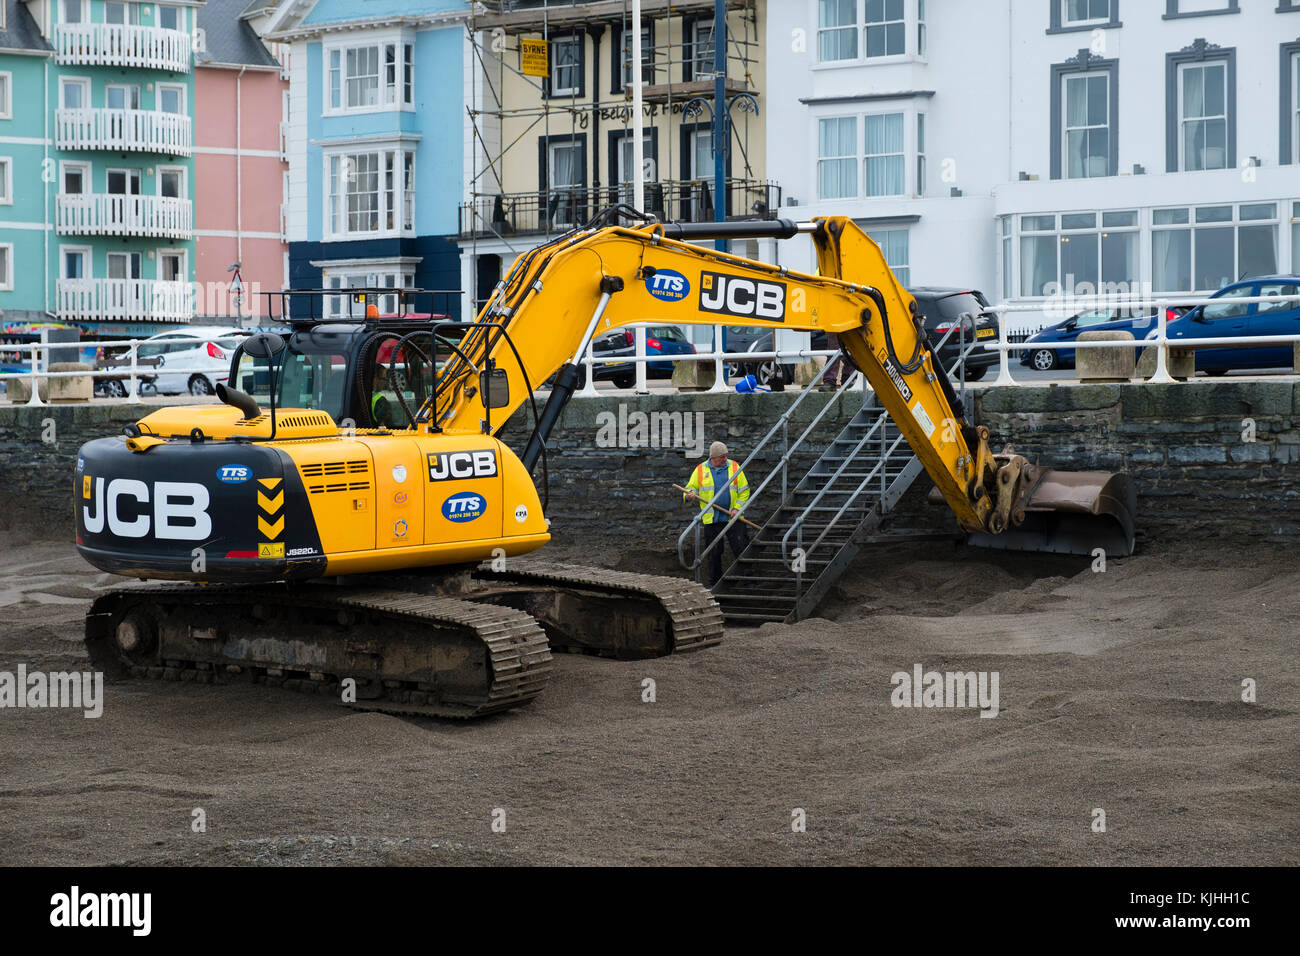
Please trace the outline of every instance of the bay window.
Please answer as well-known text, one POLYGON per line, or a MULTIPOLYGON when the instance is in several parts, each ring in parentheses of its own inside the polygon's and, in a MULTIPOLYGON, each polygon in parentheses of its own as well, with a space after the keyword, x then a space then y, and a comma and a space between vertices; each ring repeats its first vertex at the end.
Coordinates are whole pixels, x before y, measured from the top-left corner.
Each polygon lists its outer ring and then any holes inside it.
POLYGON ((326 225, 328 234, 336 238, 413 233, 415 196, 414 151, 387 148, 382 150, 330 154, 326 158, 326 225))
POLYGON ((413 66, 414 44, 394 41, 365 45, 326 48, 327 112, 367 111, 414 106, 413 66))

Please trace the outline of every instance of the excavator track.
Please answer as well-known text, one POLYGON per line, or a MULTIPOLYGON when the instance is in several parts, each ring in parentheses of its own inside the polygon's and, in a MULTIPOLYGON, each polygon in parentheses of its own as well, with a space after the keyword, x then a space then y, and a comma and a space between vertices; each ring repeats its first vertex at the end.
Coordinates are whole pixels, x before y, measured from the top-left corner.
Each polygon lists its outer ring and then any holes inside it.
POLYGON ((171 585, 114 590, 96 598, 86 618, 86 646, 93 665, 113 675, 218 684, 247 679, 309 693, 331 694, 342 700, 345 680, 355 680, 356 699, 347 706, 390 714, 474 718, 521 706, 541 693, 551 673, 552 660, 545 633, 531 617, 510 608, 400 590, 344 589, 322 585, 224 586, 171 585))
POLYGON ((723 612, 707 589, 692 581, 679 578, 567 565, 540 565, 494 572, 487 563, 474 572, 473 581, 477 588, 464 595, 470 601, 502 604, 523 610, 543 625, 553 647, 627 659, 640 659, 696 650, 721 643, 723 631, 723 612))

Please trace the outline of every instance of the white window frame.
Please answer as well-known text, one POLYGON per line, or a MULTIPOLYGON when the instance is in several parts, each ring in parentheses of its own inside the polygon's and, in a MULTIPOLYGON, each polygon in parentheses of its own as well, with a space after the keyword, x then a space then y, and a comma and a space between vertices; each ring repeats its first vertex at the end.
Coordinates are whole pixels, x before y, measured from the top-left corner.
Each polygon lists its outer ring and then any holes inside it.
MULTIPOLYGON (((323 317, 328 318, 343 318, 349 315, 347 304, 340 301, 348 289, 372 286, 397 290, 415 288, 415 263, 394 263, 384 260, 377 260, 370 268, 360 268, 355 266, 323 268, 321 284, 323 289, 339 289, 339 296, 323 296, 323 317), (361 280, 355 287, 349 284, 354 278, 361 280)), ((396 296, 381 295, 377 305, 381 314, 390 314, 396 312, 396 296)), ((351 314, 355 316, 357 312, 353 310, 351 314)))
POLYGON ((10 206, 14 204, 13 193, 13 160, 11 156, 0 156, 0 186, 3 186, 3 193, 0 197, 0 205, 10 206))
POLYGON ((549 95, 554 97, 575 96, 582 90, 584 82, 584 37, 580 32, 557 37, 552 41, 550 75, 550 90, 549 95), (556 79, 559 66, 553 55, 555 46, 570 43, 577 47, 578 56, 576 64, 565 64, 564 68, 573 70, 575 82, 569 86, 560 86, 556 79))
POLYGON ((715 57, 714 48, 710 50, 708 58, 703 68, 700 54, 701 38, 701 28, 707 29, 709 46, 713 48, 713 19, 703 18, 692 22, 690 30, 692 56, 691 63, 691 75, 693 81, 713 79, 715 75, 715 57))
POLYGON ((1071 27, 1107 24, 1112 21, 1111 11, 1114 0, 1107 0, 1107 13, 1103 16, 1078 19, 1071 19, 1069 16, 1070 0, 1057 0, 1060 4, 1060 21, 1062 27, 1071 27))
MULTIPOLYGON (((105 108, 113 108, 108 106, 108 98, 110 91, 118 89, 129 91, 134 90, 135 94, 134 99, 138 106, 134 107, 127 105, 122 108, 127 110, 136 109, 143 109, 143 92, 139 83, 111 83, 105 85, 105 108)), ((129 101, 132 98, 128 95, 126 99, 129 101)))
POLYGON ((915 115, 915 137, 914 150, 916 158, 915 167, 915 180, 913 187, 912 194, 918 197, 924 196, 927 174, 926 151, 926 113, 918 110, 915 115))
MULTIPOLYGON (((915 7, 904 0, 899 0, 902 4, 902 20, 894 20, 866 21, 867 8, 864 1, 859 11, 858 22, 862 29, 861 44, 860 48, 862 57, 865 61, 876 62, 905 56, 909 53, 908 44, 909 7, 915 7), (871 27, 886 28, 897 23, 902 26, 903 50, 895 53, 886 52, 882 54, 872 55, 867 52, 867 42, 868 32, 871 27)), ((882 0, 882 16, 888 16, 888 7, 890 0, 882 0)))
POLYGON ((863 58, 861 43, 863 39, 862 33, 863 15, 861 0, 855 0, 854 17, 852 24, 842 24, 826 27, 822 26, 820 18, 821 0, 814 0, 814 21, 817 25, 815 38, 817 62, 830 65, 841 65, 861 62, 863 58), (854 56, 828 59, 823 59, 821 55, 822 43, 822 34, 830 32, 842 33, 841 32, 853 31, 856 52, 854 56))
POLYGON ((1289 125, 1292 144, 1291 156, 1293 163, 1300 163, 1300 53, 1294 53, 1290 59, 1290 74, 1288 81, 1291 87, 1292 103, 1292 108, 1289 125))
POLYGON ((155 26, 161 29, 174 29, 178 32, 186 32, 186 27, 184 11, 183 7, 172 4, 156 3, 155 26), (162 11, 165 9, 170 9, 175 11, 177 16, 177 25, 175 28, 163 27, 161 23, 162 17, 162 11))
MULTIPOLYGON (((1190 231, 1188 248, 1191 283, 1195 287, 1196 279, 1198 232, 1214 229, 1231 229, 1233 255, 1227 284, 1232 284, 1241 273, 1241 228, 1274 227, 1277 272, 1283 272, 1285 262, 1284 227, 1289 221, 1285 214, 1287 200, 1262 198, 1257 202, 1206 203, 1156 206, 1152 208, 1152 220, 1156 212, 1186 210, 1188 214, 1188 223, 1158 224, 1152 222, 1150 246, 1154 247, 1154 237, 1157 232, 1190 231), (1225 207, 1232 209, 1231 219, 1199 222, 1197 215, 1198 209, 1225 207), (1274 206, 1273 216, 1269 218, 1243 219, 1241 215, 1242 206, 1274 206)), ((1221 287, 1187 290, 1171 290, 1155 289, 1154 292, 1214 292, 1221 287)), ((1154 286, 1154 264, 1152 282, 1154 286)))
POLYGON ((1177 101, 1178 171, 1204 171, 1228 168, 1228 142, 1229 132, 1228 125, 1234 104, 1228 103, 1228 61, 1224 59, 1206 59, 1208 60, 1177 64, 1177 101), (1206 114, 1190 119, 1185 115, 1184 99, 1186 86, 1184 78, 1188 71, 1195 69, 1206 70, 1216 67, 1221 70, 1223 78, 1223 95, 1224 113, 1211 115, 1206 114), (1189 170, 1187 164, 1185 128, 1188 122, 1203 122, 1222 118, 1224 126, 1224 165, 1219 167, 1202 166, 1197 170, 1189 170))
POLYGON ((863 189, 859 179, 863 161, 859 147, 863 140, 863 125, 858 114, 816 116, 814 120, 816 125, 815 140, 819 149, 813 171, 814 180, 812 193, 817 196, 819 201, 837 202, 861 198, 863 189), (820 128, 822 121, 853 120, 853 151, 848 154, 832 156, 821 156, 820 151, 820 128), (852 194, 832 197, 822 195, 820 170, 822 162, 833 162, 840 163, 851 160, 855 178, 855 187, 852 194))
POLYGON ((0 291, 14 291, 14 275, 15 271, 14 260, 14 243, 0 242, 0 249, 4 254, 4 272, 0 274, 0 291))
MULTIPOLYGON (((364 238, 386 238, 415 235, 413 215, 410 228, 406 228, 407 194, 405 175, 406 163, 405 154, 417 152, 414 144, 400 141, 373 145, 334 148, 323 153, 323 200, 324 204, 323 231, 326 242, 364 238), (349 231, 346 204, 347 191, 345 185, 339 193, 333 193, 333 162, 338 161, 338 176, 345 177, 348 157, 367 155, 376 157, 376 165, 379 229, 375 230, 349 231), (393 190, 386 189, 386 156, 393 153, 393 190), (386 228, 390 215, 394 224, 393 228, 386 228), (336 229, 333 224, 336 217, 340 227, 336 229)), ((414 214, 414 203, 410 208, 414 214)), ((409 191, 414 195, 414 187, 409 191)))
POLYGON ((107 19, 108 3, 116 3, 124 8, 123 13, 124 19, 122 23, 115 25, 136 26, 141 25, 143 12, 142 8, 143 4, 128 0, 107 0, 103 3, 104 17, 104 23, 110 23, 107 19))
POLYGON ((633 52, 628 41, 630 36, 636 31, 643 39, 642 54, 642 69, 643 79, 647 71, 652 79, 643 80, 643 85, 650 85, 654 80, 655 65, 654 60, 654 31, 652 22, 647 21, 638 32, 631 25, 621 29, 619 38, 620 76, 619 89, 624 90, 630 89, 632 82, 631 73, 633 69, 633 52))
POLYGON ((137 167, 123 167, 111 166, 105 168, 105 194, 135 196, 143 196, 144 175, 143 170, 137 167), (140 186, 140 191, 133 193, 129 191, 123 193, 111 194, 108 185, 108 178, 114 173, 125 173, 125 180, 129 188, 133 175, 140 186))
POLYGON ((163 92, 172 91, 179 93, 179 111, 171 115, 187 115, 188 108, 186 88, 183 84, 159 83, 155 87, 155 96, 154 107, 156 112, 169 112, 162 109, 163 92))
POLYGON ((189 275, 188 266, 188 250, 181 247, 169 247, 159 247, 155 252, 156 264, 155 281, 173 281, 187 284, 189 275), (179 279, 173 280, 164 280, 163 275, 163 260, 165 256, 172 256, 180 259, 179 279))
POLYGON ((68 4, 68 0, 60 0, 60 7, 59 11, 60 23, 86 23, 90 22, 90 0, 78 0, 78 3, 81 19, 74 21, 69 20, 67 12, 68 4))
POLYGON ((356 39, 325 44, 322 51, 323 89, 322 116, 337 116, 400 110, 413 111, 415 83, 414 64, 415 38, 409 31, 390 30, 364 35, 364 41, 356 39), (348 105, 347 52, 362 49, 375 49, 377 68, 377 95, 375 104, 348 105), (388 94, 386 51, 391 46, 393 51, 394 59, 393 67, 394 73, 393 96, 390 102, 388 94), (339 106, 333 106, 332 62, 334 54, 338 54, 339 106), (408 70, 410 75, 409 100, 407 78, 408 70))
POLYGON ((1112 92, 1110 86, 1112 79, 1110 71, 1102 71, 1064 73, 1060 76, 1061 88, 1060 92, 1061 100, 1060 124, 1061 179, 1080 179, 1101 178, 1111 175, 1110 164, 1110 140, 1115 135, 1114 126, 1115 117, 1111 116, 1111 106, 1112 92), (1069 135, 1071 131, 1084 130, 1088 131, 1105 128, 1107 135, 1107 151, 1105 157, 1106 171, 1097 176, 1092 176, 1085 170, 1082 175, 1074 176, 1070 175, 1070 166, 1069 135), (1087 98, 1087 81, 1098 77, 1105 79, 1106 85, 1104 100, 1106 107, 1106 122, 1101 126, 1090 125, 1085 120, 1084 126, 1069 126, 1069 98, 1068 91, 1070 83, 1076 81, 1083 81, 1087 98))
POLYGON ((79 244, 61 244, 58 249, 58 277, 65 280, 70 279, 76 281, 77 277, 71 277, 66 274, 66 261, 65 256, 69 253, 80 254, 84 257, 83 264, 83 275, 80 279, 85 280, 93 277, 93 247, 79 244))
POLYGON ((89 77, 71 76, 61 76, 59 80, 58 93, 58 109, 73 109, 65 106, 65 89, 70 86, 76 86, 82 90, 82 106, 75 109, 91 109, 91 81, 89 77))
POLYGON ((876 230, 872 230, 871 237, 880 247, 882 255, 891 271, 896 275, 901 285, 908 288, 912 283, 910 272, 910 231, 907 226, 876 230), (899 234, 905 237, 907 262, 903 263, 890 262, 886 252, 885 236, 893 236, 899 234), (899 270, 904 270, 903 274, 899 275, 899 270))
POLYGON ((59 164, 58 195, 88 195, 94 193, 92 164, 85 161, 74 161, 62 160, 59 164), (66 180, 66 174, 72 170, 79 170, 83 177, 83 189, 81 194, 65 192, 66 180))
POLYGON ((863 114, 863 121, 861 125, 861 158, 862 162, 861 195, 866 199, 896 198, 908 195, 908 144, 907 122, 908 114, 907 110, 891 110, 886 112, 874 112, 863 114), (881 153, 867 153, 866 148, 867 127, 870 119, 877 117, 885 118, 891 116, 900 116, 903 140, 901 152, 881 153), (900 158, 903 172, 900 192, 894 193, 881 193, 875 194, 868 192, 869 187, 868 166, 871 159, 889 159, 894 157, 900 158))
POLYGON ((5 120, 12 119, 13 75, 11 71, 0 71, 0 118, 5 120))
POLYGON ((179 195, 175 198, 183 200, 188 198, 188 171, 186 167, 178 165, 158 165, 155 170, 155 193, 159 198, 163 198, 162 187, 162 181, 165 173, 178 173, 180 177, 180 184, 179 195))

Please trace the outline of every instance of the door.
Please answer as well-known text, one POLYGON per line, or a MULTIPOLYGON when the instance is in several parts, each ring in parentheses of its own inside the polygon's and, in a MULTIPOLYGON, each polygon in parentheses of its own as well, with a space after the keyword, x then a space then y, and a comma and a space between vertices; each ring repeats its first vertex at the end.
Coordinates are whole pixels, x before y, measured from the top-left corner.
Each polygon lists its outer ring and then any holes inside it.
POLYGON ((108 197, 106 210, 108 217, 108 223, 127 229, 138 230, 143 221, 141 205, 141 171, 137 169, 108 169, 106 175, 108 197))
MULTIPOLYGON (((1300 300, 1285 301, 1257 303, 1254 314, 1248 320, 1249 335, 1300 335, 1300 300)), ((1272 347, 1252 349, 1252 362, 1263 368, 1293 367, 1293 344, 1288 342, 1272 347)), ((1261 282, 1257 295, 1294 295, 1300 292, 1300 284, 1281 282, 1261 282)))
POLYGON ((548 200, 548 212, 552 228, 570 228, 578 222, 580 191, 583 184, 582 153, 580 144, 575 142, 548 143, 548 177, 551 194, 548 200))
MULTIPOLYGON (((110 144, 119 144, 124 145, 128 142, 134 142, 141 138, 132 118, 122 112, 109 112, 107 119, 106 135, 110 144)), ((132 85, 108 85, 105 91, 107 109, 113 111, 139 110, 140 106, 140 87, 132 85)))
POLYGON ((141 277, 142 255, 137 252, 108 252, 107 257, 107 280, 105 284, 104 306, 107 314, 115 318, 137 321, 145 316, 141 277))
MULTIPOLYGON (((635 153, 632 134, 626 134, 618 138, 616 156, 616 181, 619 187, 619 201, 631 205, 634 199, 635 153)), ((643 137, 643 146, 641 158, 643 181, 648 185, 656 180, 656 174, 652 138, 646 133, 643 137)))

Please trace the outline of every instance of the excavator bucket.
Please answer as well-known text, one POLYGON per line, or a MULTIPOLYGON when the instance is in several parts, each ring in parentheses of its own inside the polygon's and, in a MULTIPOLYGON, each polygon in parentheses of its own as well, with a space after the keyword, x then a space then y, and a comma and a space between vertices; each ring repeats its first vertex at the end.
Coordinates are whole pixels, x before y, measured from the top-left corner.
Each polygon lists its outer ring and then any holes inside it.
POLYGON ((1107 556, 1127 556, 1133 553, 1135 535, 1136 489, 1127 475, 1104 472, 1075 472, 1043 468, 1032 492, 1014 516, 1010 528, 999 534, 981 532, 970 534, 968 543, 982 547, 1088 555, 1101 547, 1107 556))

